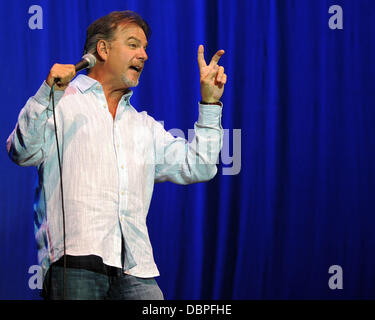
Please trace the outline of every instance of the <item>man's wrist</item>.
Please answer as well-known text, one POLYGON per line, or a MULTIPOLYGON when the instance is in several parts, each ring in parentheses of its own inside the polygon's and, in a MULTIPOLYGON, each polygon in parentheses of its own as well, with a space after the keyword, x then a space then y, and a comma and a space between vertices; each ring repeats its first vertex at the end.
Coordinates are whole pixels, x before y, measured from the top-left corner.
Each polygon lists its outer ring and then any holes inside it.
POLYGON ((217 105, 221 106, 220 101, 208 102, 206 102, 202 100, 201 99, 200 104, 209 105, 217 105))

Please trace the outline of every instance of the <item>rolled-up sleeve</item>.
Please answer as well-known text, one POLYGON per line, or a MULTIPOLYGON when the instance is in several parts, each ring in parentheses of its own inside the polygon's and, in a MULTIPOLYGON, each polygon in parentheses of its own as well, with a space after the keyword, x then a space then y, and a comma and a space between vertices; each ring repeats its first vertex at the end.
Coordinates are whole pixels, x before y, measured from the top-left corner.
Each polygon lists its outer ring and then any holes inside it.
POLYGON ((168 132, 164 129, 160 123, 155 123, 156 155, 155 178, 155 182, 170 181, 179 184, 186 184, 207 181, 213 178, 217 172, 217 164, 220 151, 222 147, 223 139, 223 130, 221 125, 222 105, 209 105, 199 104, 199 115, 198 120, 194 125, 194 138, 190 143, 186 140, 179 137, 175 138, 168 132))

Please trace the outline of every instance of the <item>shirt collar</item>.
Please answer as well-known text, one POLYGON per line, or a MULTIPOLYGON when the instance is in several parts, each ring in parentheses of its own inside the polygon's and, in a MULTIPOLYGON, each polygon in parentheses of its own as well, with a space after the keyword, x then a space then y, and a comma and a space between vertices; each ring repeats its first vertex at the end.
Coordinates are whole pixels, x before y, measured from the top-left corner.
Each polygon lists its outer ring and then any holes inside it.
MULTIPOLYGON (((79 89, 82 93, 88 92, 93 90, 96 89, 102 90, 102 87, 100 83, 96 80, 86 75, 80 74, 72 81, 72 85, 73 85, 79 89)), ((123 95, 121 99, 124 100, 128 100, 133 94, 133 90, 128 90, 130 91, 123 95)))

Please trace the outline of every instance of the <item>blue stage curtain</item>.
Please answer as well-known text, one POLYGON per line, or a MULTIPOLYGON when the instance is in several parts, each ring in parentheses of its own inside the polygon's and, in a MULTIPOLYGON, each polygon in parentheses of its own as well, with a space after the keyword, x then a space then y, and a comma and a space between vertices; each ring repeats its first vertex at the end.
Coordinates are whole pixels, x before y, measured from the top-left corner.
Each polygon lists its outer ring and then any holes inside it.
POLYGON ((241 150, 241 171, 237 174, 224 174, 232 166, 221 159, 217 176, 210 182, 186 186, 165 183, 156 185, 148 218, 148 224, 156 262, 161 272, 158 282, 167 299, 322 299, 375 298, 375 196, 375 40, 375 2, 371 0, 273 0, 213 1, 133 0, 0 1, 1 67, 0 87, 2 115, 0 129, 3 148, 0 154, 1 181, 0 250, 0 299, 39 299, 38 291, 29 288, 29 267, 37 263, 33 224, 33 196, 37 176, 35 168, 21 168, 11 162, 6 153, 5 142, 15 125, 19 111, 40 86, 54 63, 75 63, 81 58, 87 26, 94 20, 114 10, 133 10, 141 14, 153 28, 148 50, 149 59, 132 99, 133 106, 139 110, 145 110, 157 120, 164 121, 165 129, 180 128, 186 135, 198 117, 199 73, 196 58, 198 45, 204 43, 206 60, 210 60, 218 48, 227 51, 220 61, 229 78, 222 100, 224 105, 222 121, 229 139, 230 155, 237 159, 241 150), (328 21, 334 15, 328 12, 331 5, 340 5, 343 11, 343 29, 330 30, 328 21), (343 289, 331 290, 329 284, 331 265, 340 265, 343 272, 343 289), (43 29, 30 29, 29 20, 33 14, 28 12, 31 5, 39 5, 43 10, 43 29), (235 148, 234 132, 241 133, 241 149, 235 148))

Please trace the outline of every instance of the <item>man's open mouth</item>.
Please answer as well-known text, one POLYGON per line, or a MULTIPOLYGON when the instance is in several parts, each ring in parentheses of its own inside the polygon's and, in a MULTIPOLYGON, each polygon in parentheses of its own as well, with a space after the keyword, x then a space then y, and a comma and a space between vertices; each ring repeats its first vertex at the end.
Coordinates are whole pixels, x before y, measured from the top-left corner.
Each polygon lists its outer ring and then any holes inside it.
POLYGON ((137 72, 141 72, 142 71, 142 67, 138 66, 130 66, 130 69, 135 70, 137 72))

